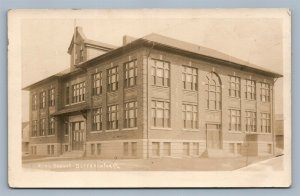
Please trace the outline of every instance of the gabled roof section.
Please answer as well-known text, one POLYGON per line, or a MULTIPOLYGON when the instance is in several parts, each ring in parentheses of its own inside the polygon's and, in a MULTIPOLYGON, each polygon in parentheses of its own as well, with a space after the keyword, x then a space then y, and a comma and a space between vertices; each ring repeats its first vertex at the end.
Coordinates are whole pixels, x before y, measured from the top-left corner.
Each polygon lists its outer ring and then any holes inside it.
MULTIPOLYGON (((118 47, 110 44, 109 44, 96 41, 88 39, 84 34, 82 28, 80 27, 75 27, 75 30, 78 35, 82 38, 84 43, 87 44, 100 48, 105 49, 108 51, 112 50, 117 48, 118 47)), ((68 49, 68 53, 70 54, 74 45, 74 34, 73 34, 70 45, 69 45, 68 49)))
POLYGON ((53 80, 58 78, 67 76, 68 75, 73 73, 83 71, 79 69, 77 70, 72 70, 69 68, 68 68, 60 72, 58 72, 58 73, 45 78, 35 83, 29 85, 23 88, 22 90, 29 90, 37 86, 53 80))
POLYGON ((167 46, 180 50, 182 50, 208 57, 221 60, 239 65, 246 69, 249 68, 254 70, 258 70, 264 72, 266 72, 273 76, 278 77, 282 77, 282 74, 278 73, 272 71, 256 65, 246 61, 237 58, 218 51, 216 50, 197 45, 190 43, 178 40, 158 34, 152 33, 140 39, 142 39, 167 46))

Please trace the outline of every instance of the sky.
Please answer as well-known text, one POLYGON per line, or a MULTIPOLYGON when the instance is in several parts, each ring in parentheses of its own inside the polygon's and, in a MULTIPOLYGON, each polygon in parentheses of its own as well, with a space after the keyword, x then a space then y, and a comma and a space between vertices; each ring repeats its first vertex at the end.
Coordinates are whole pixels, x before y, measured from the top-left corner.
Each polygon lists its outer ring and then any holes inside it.
MULTIPOLYGON (((206 47, 214 49, 279 73, 283 73, 283 48, 282 23, 281 19, 273 18, 223 17, 209 17, 193 15, 165 15, 162 18, 160 14, 155 15, 147 14, 139 14, 126 17, 116 14, 112 17, 94 14, 60 17, 54 17, 49 13, 49 17, 45 16, 36 15, 36 17, 24 18, 21 23, 22 86, 24 87, 66 69, 70 66, 70 57, 67 51, 72 38, 75 26, 81 26, 85 35, 89 39, 112 44, 118 46, 122 46, 122 37, 125 35, 136 37, 142 37, 151 33, 156 33, 173 38, 206 47)), ((275 113, 279 114, 282 113, 282 92, 283 84, 282 77, 275 82, 275 113)), ((22 121, 28 121, 29 107, 29 93, 23 90, 22 97, 22 121)))

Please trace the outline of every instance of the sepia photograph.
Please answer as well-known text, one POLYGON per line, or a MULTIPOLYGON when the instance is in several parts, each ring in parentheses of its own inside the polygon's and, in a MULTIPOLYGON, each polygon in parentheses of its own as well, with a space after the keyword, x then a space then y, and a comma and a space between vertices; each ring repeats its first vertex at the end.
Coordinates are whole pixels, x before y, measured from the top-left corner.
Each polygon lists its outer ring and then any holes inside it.
POLYGON ((12 10, 8 13, 9 93, 9 183, 11 187, 216 187, 287 187, 291 185, 291 90, 290 11, 286 9, 142 9, 138 10, 12 10))

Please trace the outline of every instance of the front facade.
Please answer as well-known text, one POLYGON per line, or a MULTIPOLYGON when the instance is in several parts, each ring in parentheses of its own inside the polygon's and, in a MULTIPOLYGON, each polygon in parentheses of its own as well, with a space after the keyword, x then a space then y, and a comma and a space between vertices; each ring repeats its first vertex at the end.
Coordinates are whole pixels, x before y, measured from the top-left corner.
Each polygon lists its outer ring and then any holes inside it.
POLYGON ((272 155, 274 151, 274 79, 282 76, 278 74, 251 66, 242 65, 239 61, 230 61, 219 58, 220 52, 216 56, 201 54, 194 50, 194 46, 157 35, 152 35, 143 39, 131 40, 124 38, 124 46, 117 48, 112 46, 88 42, 80 29, 76 28, 69 51, 71 58, 71 65, 70 70, 47 78, 26 88, 30 93, 30 154, 45 156, 81 156, 105 158, 141 158, 174 157, 185 158, 207 156, 257 156, 272 155), (186 44, 183 48, 177 47, 186 44))

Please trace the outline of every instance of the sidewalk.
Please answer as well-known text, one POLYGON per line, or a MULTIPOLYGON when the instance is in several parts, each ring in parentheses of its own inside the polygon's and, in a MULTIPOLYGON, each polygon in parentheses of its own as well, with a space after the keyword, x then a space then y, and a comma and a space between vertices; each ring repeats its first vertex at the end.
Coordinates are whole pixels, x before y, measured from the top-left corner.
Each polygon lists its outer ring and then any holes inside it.
POLYGON ((230 171, 245 167, 250 164, 255 163, 259 161, 265 160, 269 157, 233 157, 229 158, 191 158, 181 159, 177 158, 137 159, 120 159, 112 160, 90 159, 64 159, 44 158, 32 160, 28 160, 23 163, 23 167, 27 169, 49 170, 52 171, 230 171))

